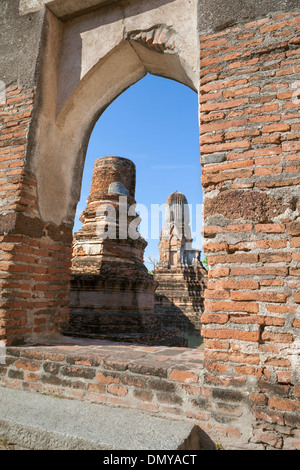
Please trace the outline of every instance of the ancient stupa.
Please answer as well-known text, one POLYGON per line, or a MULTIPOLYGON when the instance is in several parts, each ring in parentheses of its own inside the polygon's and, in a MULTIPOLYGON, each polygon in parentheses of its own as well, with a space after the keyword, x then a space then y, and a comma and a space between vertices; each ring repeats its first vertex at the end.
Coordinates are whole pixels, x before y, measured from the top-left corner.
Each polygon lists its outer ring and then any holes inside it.
POLYGON ((158 285, 143 263, 144 253, 147 243, 141 236, 137 230, 140 220, 135 211, 135 199, 136 169, 134 163, 128 159, 110 156, 97 159, 94 166, 91 188, 86 208, 81 215, 82 228, 74 235, 70 303, 71 309, 69 329, 67 335, 151 345, 161 344, 172 345, 184 345, 175 328, 162 327, 158 316, 154 311, 154 293, 158 285))
POLYGON ((176 191, 168 197, 165 207, 165 224, 161 231, 159 246, 160 260, 154 271, 154 279, 159 283, 155 296, 155 310, 160 317, 163 325, 179 327, 181 334, 200 336, 201 318, 204 308, 204 292, 207 281, 207 272, 202 263, 200 250, 193 248, 193 240, 191 235, 189 206, 185 195, 180 192, 176 191))

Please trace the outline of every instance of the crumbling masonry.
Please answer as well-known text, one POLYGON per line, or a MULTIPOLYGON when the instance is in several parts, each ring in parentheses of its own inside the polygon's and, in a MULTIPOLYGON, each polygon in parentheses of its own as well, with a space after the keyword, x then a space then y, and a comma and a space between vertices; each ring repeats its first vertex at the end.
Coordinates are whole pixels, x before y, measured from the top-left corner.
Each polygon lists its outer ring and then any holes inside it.
POLYGON ((140 220, 135 211, 135 194, 136 172, 135 165, 128 159, 117 157, 103 157, 95 161, 91 189, 86 208, 81 216, 82 227, 74 236, 71 285, 70 311, 70 319, 67 335, 138 344, 180 346, 184 344, 175 328, 162 327, 159 317, 154 311, 154 294, 158 284, 143 264, 144 252, 147 243, 141 236, 137 230, 140 220))
POLYGON ((100 0, 1 0, 0 80, 5 84, 5 95, 1 92, 0 115, 1 214, 0 225, 0 281, 1 285, 0 338, 7 346, 6 363, 0 365, 1 386, 51 393, 120 406, 134 407, 166 417, 192 421, 223 447, 237 449, 300 449, 300 385, 299 368, 300 296, 299 132, 300 13, 298 0, 231 0, 116 0, 112 2, 100 0), (208 255, 209 273, 202 323, 203 352, 172 348, 143 350, 136 346, 109 349, 107 345, 73 340, 60 334, 68 327, 73 222, 80 191, 86 149, 93 126, 107 106, 121 93, 147 74, 151 73, 179 81, 199 93, 200 136, 204 194, 205 240, 204 252, 208 255))

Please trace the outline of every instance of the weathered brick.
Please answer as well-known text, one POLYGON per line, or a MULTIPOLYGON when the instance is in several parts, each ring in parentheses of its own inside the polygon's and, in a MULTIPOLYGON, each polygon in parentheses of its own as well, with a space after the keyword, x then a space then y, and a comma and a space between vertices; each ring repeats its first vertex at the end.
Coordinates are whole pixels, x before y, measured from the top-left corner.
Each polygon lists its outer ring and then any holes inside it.
POLYGON ((145 401, 151 402, 153 398, 153 394, 151 391, 143 390, 134 390, 133 395, 134 393, 134 397, 140 400, 145 401))
POLYGON ((260 333, 258 332, 252 332, 233 330, 224 330, 208 329, 206 328, 201 330, 201 333, 203 337, 208 338, 231 339, 239 340, 243 341, 258 342, 260 337, 260 333))
POLYGON ((187 370, 174 369, 169 375, 169 379, 172 380, 179 382, 190 383, 196 383, 198 382, 198 378, 196 374, 194 372, 187 370))
POLYGON ((113 376, 105 373, 99 372, 98 372, 96 377, 97 381, 98 382, 102 384, 113 384, 111 383, 119 384, 120 380, 119 376, 113 376))
POLYGON ((275 333, 264 331, 262 334, 262 340, 267 342, 282 343, 286 343, 291 344, 293 341, 293 335, 289 333, 275 333))
POLYGON ((255 226, 255 230, 258 232, 273 233, 281 233, 285 232, 285 224, 274 223, 272 224, 258 224, 255 226))
POLYGON ((224 314, 203 314, 201 317, 201 322, 202 324, 209 323, 214 323, 223 324, 227 323, 228 319, 228 315, 224 314))
POLYGON ((243 301, 257 301, 272 302, 285 303, 290 295, 290 293, 282 293, 261 291, 257 292, 253 291, 233 291, 235 292, 231 292, 231 298, 232 300, 243 301))
POLYGON ((234 253, 236 254, 216 255, 208 255, 209 265, 223 264, 244 263, 257 263, 258 261, 258 255, 254 254, 242 253, 234 253))
POLYGON ((67 376, 71 377, 75 377, 88 379, 92 379, 96 376, 96 372, 94 369, 88 368, 69 366, 64 366, 61 370, 61 374, 67 376))
POLYGON ((205 307, 207 311, 211 311, 216 312, 216 311, 227 312, 239 312, 258 313, 259 309, 259 305, 257 303, 251 302, 232 302, 226 301, 222 302, 218 301, 214 302, 210 301, 205 301, 205 307))
POLYGON ((107 389, 108 393, 118 396, 123 397, 127 395, 128 391, 129 390, 125 387, 119 386, 112 384, 111 384, 107 386, 107 389))
POLYGON ((282 398, 275 397, 271 397, 269 401, 269 406, 274 409, 282 411, 289 411, 287 412, 295 411, 299 412, 300 410, 300 405, 299 401, 294 401, 282 398))

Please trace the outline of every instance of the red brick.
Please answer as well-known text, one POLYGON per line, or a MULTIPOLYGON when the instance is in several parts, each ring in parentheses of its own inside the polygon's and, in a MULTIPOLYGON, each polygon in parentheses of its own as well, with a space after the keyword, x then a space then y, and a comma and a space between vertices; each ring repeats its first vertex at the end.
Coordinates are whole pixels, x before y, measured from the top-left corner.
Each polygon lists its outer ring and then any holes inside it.
POLYGON ((244 141, 240 141, 228 142, 218 144, 202 145, 201 148, 201 153, 204 154, 225 151, 238 148, 248 148, 250 147, 250 143, 249 139, 244 141))
POLYGON ((269 18, 264 18, 262 19, 253 21, 245 24, 244 26, 246 29, 255 28, 256 28, 265 24, 269 22, 269 18))
POLYGON ((111 394, 123 397, 127 395, 128 391, 129 390, 125 387, 117 386, 118 385, 109 384, 107 388, 108 393, 112 393, 111 394))
POLYGON ((196 374, 194 372, 190 371, 182 370, 178 370, 174 369, 170 374, 169 379, 172 380, 179 382, 188 383, 196 383, 198 382, 198 378, 196 374))
POLYGON ((40 369, 40 363, 33 362, 21 360, 15 362, 15 366, 19 369, 22 369, 32 371, 32 372, 37 371, 40 369))
POLYGON ((254 137, 252 140, 252 143, 256 145, 269 144, 280 144, 281 142, 281 134, 272 134, 270 135, 263 135, 258 137, 254 137))
POLYGON ((255 226, 255 230, 258 232, 273 233, 281 233, 285 232, 285 225, 283 224, 278 223, 274 223, 272 224, 259 224, 255 226))
POLYGON ((249 117, 249 122, 251 123, 268 122, 275 121, 279 121, 281 120, 281 116, 278 114, 274 114, 270 115, 262 115, 251 117, 249 117))
MULTIPOLYGON (((247 125, 247 119, 242 119, 238 120, 223 120, 220 122, 214 122, 210 124, 200 124, 200 130, 201 134, 208 132, 212 132, 216 131, 221 130, 232 128, 242 127, 247 125)), ((224 113, 212 113, 209 115, 211 118, 211 120, 220 119, 224 118, 224 113), (213 115, 217 115, 216 117, 213 115)))
POLYGON ((205 305, 206 311, 211 311, 215 312, 219 311, 224 312, 239 312, 258 313, 259 309, 259 307, 257 303, 251 302, 219 302, 205 301, 205 305))
POLYGON ((293 260, 299 262, 300 260, 300 253, 293 253, 292 256, 293 260))
POLYGON ((296 411, 299 412, 300 410, 300 405, 299 401, 295 401, 277 397, 271 397, 269 400, 269 404, 270 408, 276 409, 282 411, 292 412, 296 411))
POLYGON ((226 98, 233 98, 237 96, 247 95, 248 94, 255 93, 259 93, 260 90, 259 87, 249 86, 247 87, 241 88, 233 90, 227 90, 223 92, 223 96, 226 98))
POLYGON ((202 173, 204 175, 208 173, 217 173, 221 172, 225 170, 228 170, 240 168, 245 168, 249 167, 253 165, 253 160, 243 160, 241 161, 229 162, 225 163, 221 163, 214 165, 207 165, 203 168, 202 173))
POLYGON ((218 100, 222 95, 222 92, 220 91, 221 92, 207 93, 200 95, 199 102, 201 103, 205 103, 205 102, 218 100))
POLYGON ((290 383, 291 381, 291 372, 285 371, 278 371, 277 373, 278 383, 290 383))
POLYGON ((242 340, 243 341, 257 342, 259 341, 260 333, 258 332, 239 331, 235 330, 227 330, 207 329, 202 329, 201 332, 202 336, 206 338, 230 339, 242 340))
POLYGON ((202 145, 207 144, 211 144, 217 142, 222 142, 224 139, 223 134, 216 134, 212 136, 204 136, 200 137, 200 144, 202 145))
POLYGON ((209 349, 229 349, 229 343, 226 341, 212 340, 204 338, 204 344, 206 352, 209 349))
POLYGON ((289 271, 290 275, 293 276, 298 276, 299 278, 300 274, 300 267, 291 268, 293 267, 291 267, 289 271))
POLYGON ((203 249, 205 253, 211 252, 228 251, 228 244, 224 242, 220 243, 205 243, 207 244, 203 245, 203 249))
POLYGON ((259 256, 259 260, 263 263, 279 263, 283 262, 286 263, 290 263, 291 261, 291 255, 288 253, 261 253, 259 256))
POLYGON ((214 323, 223 324, 227 323, 228 319, 228 315, 224 314, 203 314, 201 317, 201 323, 205 324, 208 323, 214 323))
POLYGON ((265 394, 261 393, 251 393, 250 398, 253 404, 260 406, 262 406, 266 405, 268 400, 265 394))
POLYGON ((258 261, 258 255, 249 253, 233 253, 235 254, 217 255, 208 255, 209 265, 222 264, 226 263, 230 264, 235 263, 257 263, 258 261))
POLYGON ((283 142, 282 144, 282 148, 283 152, 299 151, 300 149, 300 142, 283 142))
POLYGON ((205 290, 204 295, 204 299, 211 299, 218 300, 225 299, 229 299, 230 295, 229 292, 225 291, 215 290, 205 290))
POLYGON ((266 280, 261 280, 259 284, 261 285, 259 286, 282 286, 284 285, 284 281, 279 279, 264 279, 266 280))
POLYGON ((205 67, 211 65, 212 65, 221 61, 222 61, 222 58, 218 57, 214 58, 210 58, 202 59, 201 62, 201 67, 205 67))
POLYGON ((257 175, 276 175, 282 173, 283 169, 282 167, 258 167, 260 168, 255 168, 254 173, 257 175))
POLYGON ((208 273, 209 278, 215 278, 226 277, 228 276, 230 272, 229 268, 221 267, 219 268, 210 269, 208 273))
POLYGON ((295 221, 287 224, 288 234, 296 237, 300 236, 300 223, 299 221, 295 221))
POLYGON ((98 372, 97 375, 97 382, 101 383, 102 384, 113 384, 111 383, 119 384, 120 380, 119 377, 115 376, 114 378, 113 376, 106 374, 101 373, 103 372, 98 372))
POLYGON ((228 140, 240 138, 258 136, 260 135, 260 130, 258 129, 245 129, 243 130, 239 130, 227 132, 225 134, 225 139, 228 140))
MULTIPOLYGON (((222 119, 225 117, 225 113, 221 112, 213 112, 215 113, 210 113, 207 115, 200 115, 201 130, 202 129, 204 134, 204 132, 209 132, 209 129, 206 129, 206 126, 209 126, 209 124, 202 124, 202 122, 209 122, 214 121, 214 124, 212 125, 215 125, 215 121, 217 121, 222 119), (204 126, 205 129, 203 129, 204 126)), ((223 124, 223 121, 222 122, 223 124)))
POLYGON ((273 313, 281 313, 279 314, 286 313, 295 313, 295 307, 290 305, 275 305, 269 304, 271 305, 266 305, 267 311, 273 313))
POLYGON ((253 289, 255 290, 259 288, 259 283, 256 281, 250 279, 244 280, 239 280, 231 279, 225 280, 221 279, 223 280, 212 281, 210 280, 207 285, 208 290, 209 289, 235 289, 233 290, 240 289, 253 289))
POLYGON ((266 240, 260 240, 256 242, 256 246, 259 248, 266 249, 276 249, 285 248, 287 245, 288 240, 286 239, 268 240, 270 239, 266 240))
POLYGON ((259 59, 260 58, 253 58, 248 60, 242 61, 237 61, 232 63, 228 65, 228 68, 231 69, 240 68, 249 67, 258 63, 259 59))
POLYGON ((276 333, 268 332, 264 331, 262 334, 262 340, 276 343, 286 343, 291 344, 293 341, 293 335, 288 333, 276 333))
POLYGON ((253 172, 252 170, 238 170, 234 171, 235 170, 231 171, 223 172, 219 174, 206 176, 202 176, 201 180, 204 187, 209 186, 207 185, 219 183, 228 180, 226 181, 232 180, 236 178, 249 178, 252 176, 253 172))
POLYGON ((241 99, 236 99, 228 100, 212 104, 205 104, 201 105, 200 110, 201 112, 214 111, 233 108, 238 107, 244 105, 248 103, 248 98, 239 98, 241 99))
POLYGON ((203 49, 213 47, 218 47, 222 45, 226 45, 227 44, 227 40, 224 38, 220 38, 222 39, 218 39, 206 42, 201 42, 200 45, 201 49, 203 49))
POLYGON ((265 365, 270 365, 272 366, 284 368, 285 367, 290 367, 291 365, 290 361, 287 359, 282 358, 270 357, 271 358, 267 358, 264 362, 265 365))
POLYGON ((290 295, 290 293, 281 293, 265 291, 235 291, 231 293, 231 299, 239 301, 260 301, 281 303, 285 303, 287 299, 290 295))

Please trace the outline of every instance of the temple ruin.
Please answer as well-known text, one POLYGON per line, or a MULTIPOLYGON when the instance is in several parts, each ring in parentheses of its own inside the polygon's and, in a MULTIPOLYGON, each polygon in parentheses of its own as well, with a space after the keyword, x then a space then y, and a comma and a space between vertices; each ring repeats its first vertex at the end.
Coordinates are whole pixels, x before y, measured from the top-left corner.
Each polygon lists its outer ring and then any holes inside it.
POLYGON ((201 325, 201 316, 204 310, 204 292, 207 282, 207 272, 200 259, 201 252, 193 247, 193 240, 191 236, 189 206, 185 195, 177 191, 168 196, 165 207, 165 224, 161 231, 159 246, 160 262, 155 266, 154 277, 158 284, 155 294, 155 310, 160 317, 163 324, 179 328, 180 332, 186 336, 200 337, 201 325))
POLYGON ((87 205, 80 218, 83 224, 81 229, 74 235, 70 300, 70 323, 66 333, 70 336, 92 338, 121 342, 128 342, 137 344, 175 346, 185 345, 184 339, 179 337, 177 328, 166 326, 162 327, 159 316, 154 312, 154 293, 158 285, 143 263, 144 253, 147 243, 137 230, 140 220, 134 209, 135 202, 136 169, 133 162, 125 158, 109 156, 97 159, 94 164, 92 183, 87 205))
MULTIPOLYGON (((2 349, 0 369, 0 390, 47 394, 78 400, 78 408, 91 402, 112 407, 138 410, 170 420, 193 424, 225 449, 300 450, 300 211, 299 144, 300 64, 300 8, 298 0, 135 0, 1 0, 0 17, 0 161, 1 165, 0 182, 0 342, 2 349), (104 111, 118 96, 149 73, 178 81, 198 94, 204 216, 204 250, 209 266, 201 333, 204 340, 204 350, 121 344, 62 335, 69 329, 74 219, 79 198, 87 148, 93 127, 104 111)), ((134 269, 144 285, 149 281, 140 264, 143 244, 123 242, 118 249, 123 260, 119 265, 134 269), (126 260, 127 248, 135 260, 134 267, 126 260)), ((78 238, 78 261, 99 247, 78 238)), ((152 318, 148 299, 139 306, 142 319, 152 318)), ((129 292, 140 292, 128 274, 129 292)), ((132 313, 133 304, 128 293, 125 304, 132 313)), ((116 286, 118 294, 127 286, 122 284, 116 286)), ((147 285, 153 295, 153 280, 147 285)), ((108 243, 104 258, 110 256, 108 243)), ((123 192, 122 184, 114 187, 123 192)))

